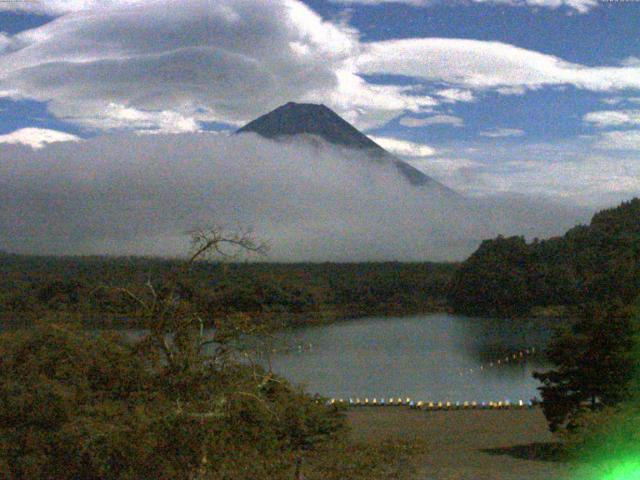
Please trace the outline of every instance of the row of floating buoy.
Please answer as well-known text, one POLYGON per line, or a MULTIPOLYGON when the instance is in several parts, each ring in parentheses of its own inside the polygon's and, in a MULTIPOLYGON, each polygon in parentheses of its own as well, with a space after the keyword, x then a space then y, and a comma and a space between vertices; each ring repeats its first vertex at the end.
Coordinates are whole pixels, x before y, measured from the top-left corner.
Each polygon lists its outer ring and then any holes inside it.
POLYGON ((520 400, 513 402, 509 400, 482 402, 472 401, 456 402, 444 401, 434 402, 416 401, 409 398, 391 398, 387 399, 383 398, 370 398, 359 399, 361 398, 337 399, 333 398, 327 401, 327 405, 334 405, 354 407, 397 406, 407 406, 414 409, 433 411, 444 410, 469 410, 482 409, 486 410, 503 409, 519 409, 532 408, 536 406, 537 402, 533 400, 524 401, 520 400))
POLYGON ((480 367, 463 369, 459 370, 458 375, 462 376, 466 374, 472 374, 503 366, 507 364, 526 360, 525 358, 536 353, 535 347, 525 349, 512 354, 508 355, 503 358, 478 366, 480 367))

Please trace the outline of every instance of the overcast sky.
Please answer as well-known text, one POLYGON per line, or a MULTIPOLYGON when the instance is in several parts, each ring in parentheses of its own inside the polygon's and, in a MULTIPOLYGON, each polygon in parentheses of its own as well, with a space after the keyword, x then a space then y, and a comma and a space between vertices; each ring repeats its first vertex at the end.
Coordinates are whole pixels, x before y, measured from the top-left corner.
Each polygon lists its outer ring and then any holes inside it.
POLYGON ((193 132, 226 132, 290 100, 326 104, 384 146, 433 177, 469 196, 511 194, 545 197, 594 210, 640 194, 640 3, 587 0, 330 0, 33 0, 0 2, 0 151, 5 162, 9 153, 13 161, 52 158, 42 151, 64 144, 64 154, 79 159, 73 168, 90 171, 107 145, 118 145, 122 134, 134 151, 142 133, 172 133, 199 145, 202 139, 193 132), (9 144, 28 144, 29 148, 18 148, 9 144))

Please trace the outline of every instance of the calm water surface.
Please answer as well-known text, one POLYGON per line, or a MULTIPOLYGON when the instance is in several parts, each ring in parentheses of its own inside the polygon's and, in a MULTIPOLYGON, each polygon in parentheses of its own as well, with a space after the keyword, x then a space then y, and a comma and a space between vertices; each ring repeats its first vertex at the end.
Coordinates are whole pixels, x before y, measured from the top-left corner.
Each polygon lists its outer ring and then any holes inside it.
POLYGON ((531 377, 532 371, 547 368, 540 353, 549 338, 548 329, 535 322, 506 320, 480 319, 444 314, 434 314, 399 318, 368 318, 318 326, 299 328, 278 333, 271 338, 247 339, 243 342, 246 348, 259 351, 258 357, 263 364, 271 363, 273 370, 297 384, 304 384, 310 392, 332 397, 409 397, 420 400, 453 401, 528 400, 538 395, 536 381, 531 377))

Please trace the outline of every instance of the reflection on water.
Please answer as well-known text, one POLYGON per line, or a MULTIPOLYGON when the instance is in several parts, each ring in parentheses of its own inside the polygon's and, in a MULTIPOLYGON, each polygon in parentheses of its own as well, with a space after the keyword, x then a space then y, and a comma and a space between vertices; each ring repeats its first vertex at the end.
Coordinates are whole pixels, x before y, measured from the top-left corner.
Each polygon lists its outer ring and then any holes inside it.
POLYGON ((535 323, 509 320, 477 319, 444 314, 397 318, 370 318, 285 331, 268 338, 245 340, 245 348, 260 351, 259 358, 265 364, 270 363, 274 371, 299 384, 303 384, 312 392, 331 397, 410 397, 423 400, 477 401, 529 399, 537 395, 537 383, 531 376, 532 372, 546 367, 540 354, 549 336, 548 329, 535 323))

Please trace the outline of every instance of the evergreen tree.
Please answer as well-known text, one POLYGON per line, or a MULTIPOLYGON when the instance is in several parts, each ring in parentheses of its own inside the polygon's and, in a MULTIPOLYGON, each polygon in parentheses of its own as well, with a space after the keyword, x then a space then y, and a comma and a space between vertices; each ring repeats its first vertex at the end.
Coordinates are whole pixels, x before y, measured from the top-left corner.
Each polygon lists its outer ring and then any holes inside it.
POLYGON ((547 351, 548 360, 555 365, 555 369, 543 373, 537 372, 533 375, 544 384, 539 388, 543 401, 543 410, 552 432, 564 428, 570 431, 575 429, 577 419, 587 410, 595 411, 604 407, 616 405, 626 398, 636 365, 633 353, 636 330, 635 324, 628 315, 618 313, 609 308, 591 306, 581 319, 569 327, 564 327, 560 329, 547 351))

